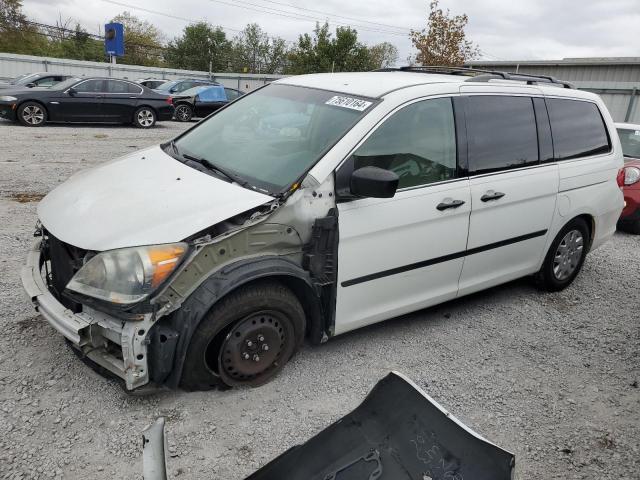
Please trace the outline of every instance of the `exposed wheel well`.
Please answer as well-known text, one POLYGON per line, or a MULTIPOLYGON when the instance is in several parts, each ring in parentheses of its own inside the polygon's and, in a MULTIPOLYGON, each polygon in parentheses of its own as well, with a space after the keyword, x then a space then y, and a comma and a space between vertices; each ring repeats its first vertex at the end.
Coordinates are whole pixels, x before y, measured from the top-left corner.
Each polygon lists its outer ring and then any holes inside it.
POLYGON ((307 338, 319 329, 323 329, 322 320, 323 322, 323 316, 317 294, 304 280, 290 275, 273 275, 271 276, 261 277, 236 286, 215 302, 218 303, 225 297, 241 287, 245 288, 254 284, 263 283, 266 281, 275 281, 283 285, 293 293, 300 303, 305 313, 306 321, 306 325, 305 338, 307 338))

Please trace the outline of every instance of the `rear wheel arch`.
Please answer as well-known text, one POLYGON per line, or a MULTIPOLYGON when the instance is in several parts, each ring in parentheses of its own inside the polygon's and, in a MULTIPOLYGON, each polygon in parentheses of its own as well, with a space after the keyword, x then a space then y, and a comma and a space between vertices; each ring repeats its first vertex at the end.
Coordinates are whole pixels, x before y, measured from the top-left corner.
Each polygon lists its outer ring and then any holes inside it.
POLYGON ((154 107, 148 104, 144 103, 142 104, 136 105, 132 113, 131 122, 135 122, 135 116, 137 111, 143 108, 146 108, 152 110, 156 117, 157 119, 158 117, 158 110, 154 107))
POLYGON ((590 250, 590 248, 592 243, 595 236, 595 231, 596 227, 595 222, 595 218, 590 214, 585 213, 576 216, 566 223, 565 225, 573 221, 573 220, 580 219, 584 220, 587 225, 589 232, 589 241, 588 246, 590 250))

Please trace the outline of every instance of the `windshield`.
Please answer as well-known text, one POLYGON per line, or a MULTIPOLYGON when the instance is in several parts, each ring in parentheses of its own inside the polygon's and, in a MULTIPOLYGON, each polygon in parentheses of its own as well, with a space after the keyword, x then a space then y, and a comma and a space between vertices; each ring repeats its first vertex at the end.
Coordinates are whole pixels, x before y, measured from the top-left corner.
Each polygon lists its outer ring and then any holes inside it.
POLYGON ((625 129, 621 128, 617 129, 620 139, 624 157, 630 157, 636 159, 640 159, 640 127, 637 129, 625 129))
POLYGON ((18 76, 11 80, 9 83, 13 85, 28 83, 31 78, 36 76, 38 74, 24 74, 19 76, 18 76))
POLYGON ((206 160, 212 164, 236 175, 251 185, 272 194, 278 193, 288 189, 373 106, 373 101, 323 90, 276 84, 271 84, 249 95, 244 96, 201 123, 178 139, 175 144, 180 152, 206 160))
POLYGON ((163 84, 159 86, 154 90, 168 91, 179 82, 175 81, 171 81, 169 82, 163 83, 163 84))

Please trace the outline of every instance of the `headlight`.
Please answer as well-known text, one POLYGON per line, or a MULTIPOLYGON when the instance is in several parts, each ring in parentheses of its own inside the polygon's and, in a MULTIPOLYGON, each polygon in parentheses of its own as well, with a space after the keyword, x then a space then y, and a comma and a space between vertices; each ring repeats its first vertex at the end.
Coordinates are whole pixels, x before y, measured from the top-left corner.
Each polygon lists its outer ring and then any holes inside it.
POLYGON ((634 184, 640 180, 640 168, 634 167, 625 167, 624 170, 625 175, 624 176, 624 185, 630 185, 634 184))
POLYGON ((126 248, 102 252, 93 257, 78 271, 65 288, 75 292, 117 304, 132 304, 138 302, 146 297, 156 289, 176 268, 187 251, 188 247, 187 243, 177 243, 142 247, 126 248))
POLYGON ((17 97, 9 96, 0 96, 0 101, 7 102, 13 102, 17 101, 17 97))

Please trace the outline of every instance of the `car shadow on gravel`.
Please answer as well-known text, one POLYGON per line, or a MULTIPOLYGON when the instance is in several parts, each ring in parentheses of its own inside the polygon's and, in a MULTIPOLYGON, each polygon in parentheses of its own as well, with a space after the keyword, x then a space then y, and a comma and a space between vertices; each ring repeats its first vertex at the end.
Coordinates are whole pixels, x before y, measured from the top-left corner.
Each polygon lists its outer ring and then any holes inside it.
POLYGON ((526 277, 445 302, 440 304, 386 320, 345 333, 329 340, 327 344, 320 346, 342 343, 348 344, 351 340, 369 337, 376 335, 388 335, 396 333, 415 331, 416 324, 427 324, 431 327, 436 327, 443 324, 458 321, 472 309, 488 304, 498 304, 505 295, 510 298, 533 294, 546 295, 546 292, 537 290, 531 277, 526 277))
MULTIPOLYGON (((0 128, 12 126, 19 126, 28 129, 30 128, 34 131, 38 131, 39 129, 52 127, 57 128, 66 128, 64 127, 81 128, 97 129, 108 128, 125 128, 138 129, 133 124, 125 123, 91 123, 75 122, 47 123, 38 127, 24 127, 17 122, 4 119, 0 119, 0 128)), ((150 129, 158 129, 169 128, 165 124, 170 122, 164 121, 162 122, 158 122, 150 129)))

